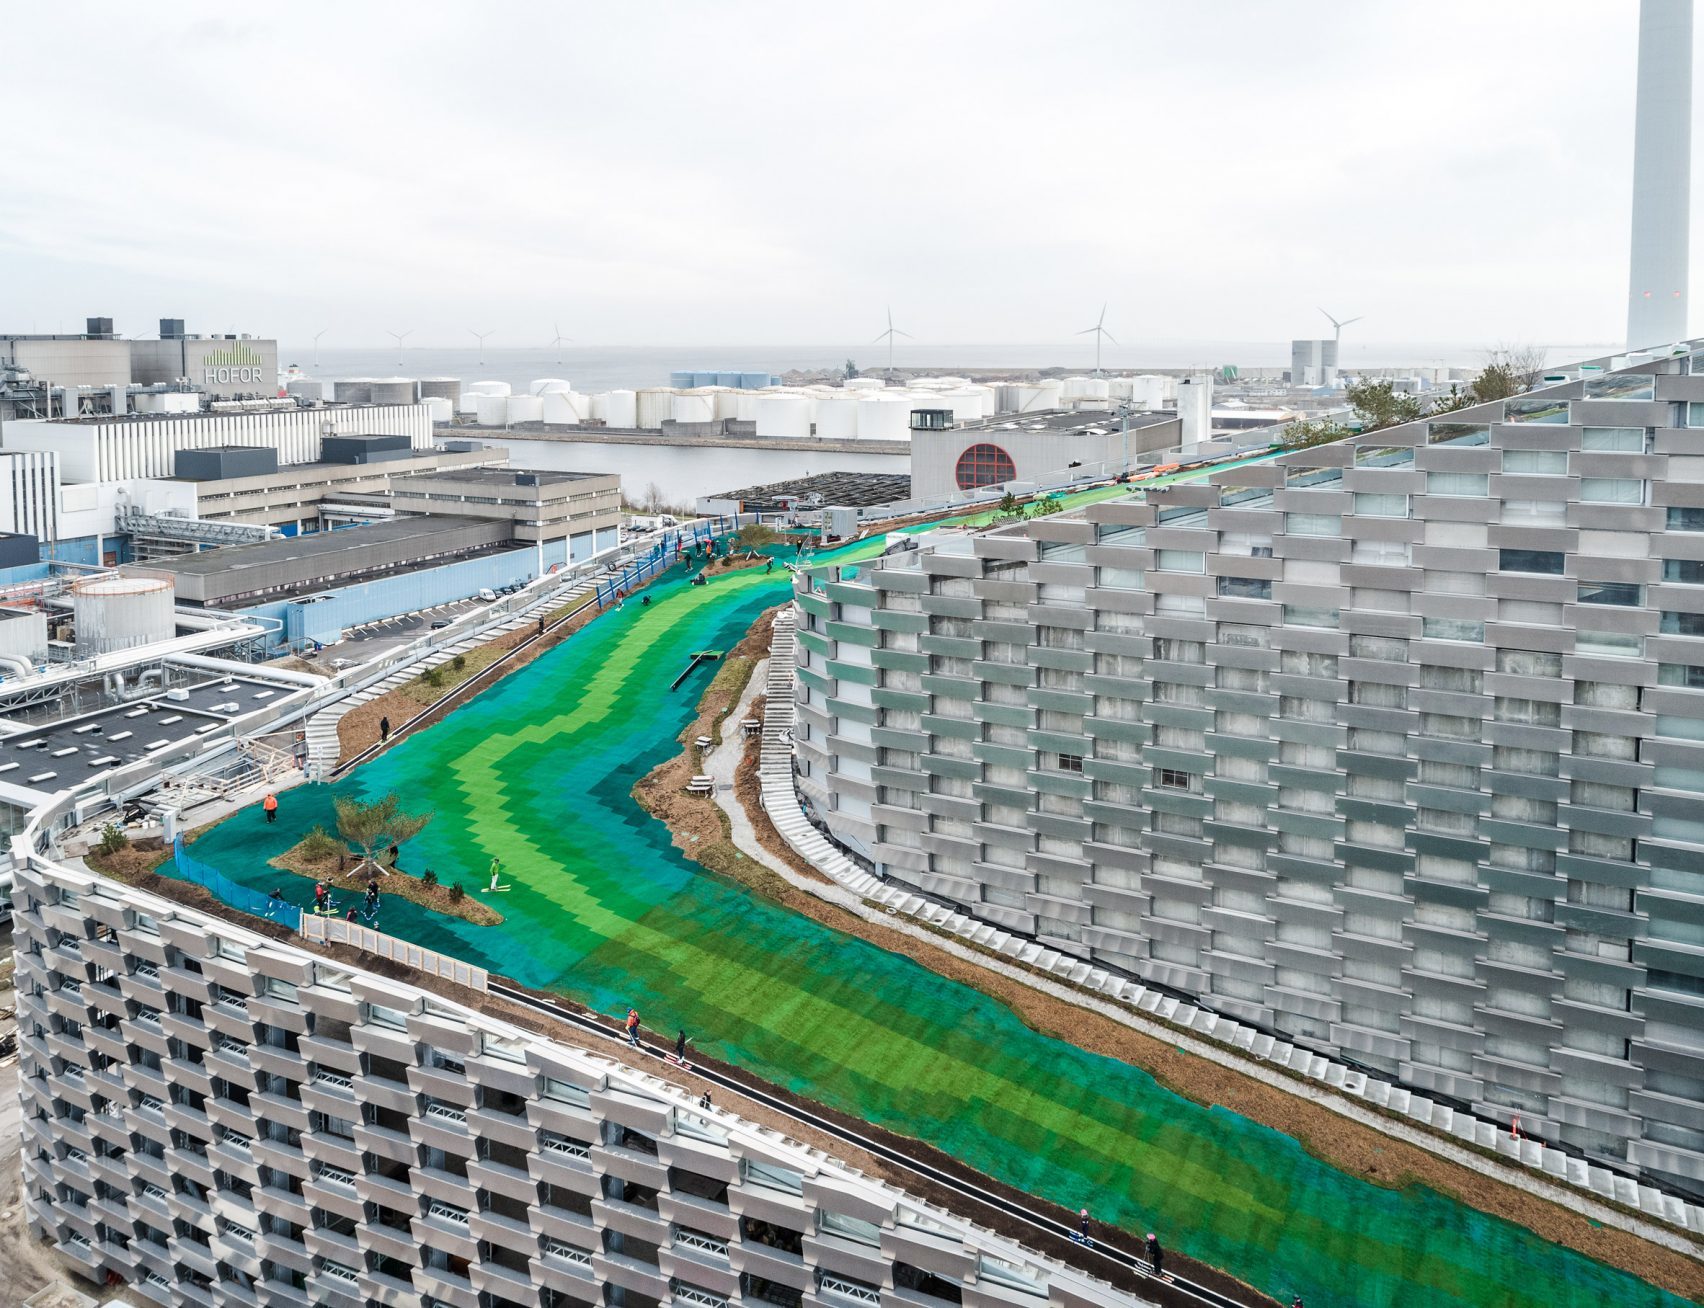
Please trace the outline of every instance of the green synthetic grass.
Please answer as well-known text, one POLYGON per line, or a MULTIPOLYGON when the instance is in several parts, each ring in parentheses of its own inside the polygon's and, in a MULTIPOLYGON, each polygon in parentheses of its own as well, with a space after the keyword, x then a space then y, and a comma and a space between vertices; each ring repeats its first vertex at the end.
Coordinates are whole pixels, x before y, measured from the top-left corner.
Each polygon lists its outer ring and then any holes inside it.
MULTIPOLYGON (((616 1014, 632 1004, 665 1040, 683 1026, 698 1047, 805 1095, 935 1145, 994 1177, 1132 1231, 1157 1230, 1166 1244, 1222 1268, 1283 1301, 1302 1292, 1314 1308, 1378 1305, 1678 1306, 1679 1298, 1422 1187, 1386 1191, 1311 1158, 1294 1140, 1223 1110, 1203 1108, 1164 1089, 1144 1072, 1030 1031, 1003 1005, 907 960, 798 916, 686 861, 629 795, 632 783, 673 753, 707 679, 697 673, 672 695, 666 688, 696 649, 732 647, 761 610, 786 598, 788 576, 740 571, 691 588, 678 568, 649 590, 654 603, 605 614, 562 646, 358 771, 335 790, 371 799, 396 789, 408 809, 433 808, 435 821, 401 852, 404 867, 482 888, 493 854, 505 862, 504 926, 484 929, 393 900, 383 906, 379 928, 616 1014)), ((197 859, 258 890, 281 884, 298 905, 311 896, 310 884, 264 866, 319 821, 331 825, 331 787, 286 792, 275 825, 264 824, 258 806, 207 832, 193 848, 197 859)))

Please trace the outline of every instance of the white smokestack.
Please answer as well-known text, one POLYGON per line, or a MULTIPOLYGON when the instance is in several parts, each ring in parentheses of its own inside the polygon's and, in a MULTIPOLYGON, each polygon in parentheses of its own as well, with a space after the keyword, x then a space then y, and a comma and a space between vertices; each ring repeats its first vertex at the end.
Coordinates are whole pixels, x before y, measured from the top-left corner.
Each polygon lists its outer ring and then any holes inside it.
POLYGON ((1692 35, 1692 0, 1642 0, 1640 12, 1630 268, 1630 295, 1627 344, 1630 350, 1663 345, 1687 338, 1687 311, 1692 35))

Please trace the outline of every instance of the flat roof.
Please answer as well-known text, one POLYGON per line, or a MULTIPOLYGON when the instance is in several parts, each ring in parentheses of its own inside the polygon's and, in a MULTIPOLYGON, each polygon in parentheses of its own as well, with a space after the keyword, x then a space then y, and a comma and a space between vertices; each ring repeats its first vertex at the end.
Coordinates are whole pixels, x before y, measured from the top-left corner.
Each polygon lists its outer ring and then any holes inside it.
MULTIPOLYGON (((145 424, 153 422, 192 419, 207 421, 238 420, 271 413, 310 414, 333 410, 340 412, 362 408, 389 408, 414 406, 415 402, 392 404, 326 402, 315 405, 299 405, 288 399, 277 399, 260 408, 261 401, 254 402, 257 407, 189 412, 152 412, 116 414, 96 414, 46 419, 57 425, 88 425, 145 424)), ((205 394, 199 391, 182 393, 205 394)))
MULTIPOLYGON (((1125 419, 1117 410, 1091 411, 1051 409, 1027 413, 998 414, 960 427, 945 429, 947 433, 1010 431, 1038 431, 1065 432, 1093 430, 1100 433, 1122 431, 1125 419)), ((1179 415, 1175 410, 1131 411, 1128 420, 1130 430, 1177 420, 1179 415)), ((935 435, 933 430, 925 435, 935 435)))
POLYGON ((814 494, 821 496, 827 506, 865 507, 910 499, 911 477, 907 474, 864 472, 830 472, 712 495, 704 498, 719 500, 737 500, 748 504, 776 506, 782 496, 804 497, 814 494))
POLYGON ((433 538, 448 530, 466 527, 485 529, 492 525, 489 519, 427 514, 248 544, 230 546, 152 561, 147 565, 150 571, 209 576, 241 568, 271 565, 365 549, 375 543, 433 538))
POLYGON ((517 468, 468 468, 464 470, 449 469, 411 475, 407 480, 407 486, 438 481, 453 482, 474 482, 502 486, 545 485, 599 478, 618 478, 620 474, 517 468), (523 483, 522 477, 533 479, 523 483))

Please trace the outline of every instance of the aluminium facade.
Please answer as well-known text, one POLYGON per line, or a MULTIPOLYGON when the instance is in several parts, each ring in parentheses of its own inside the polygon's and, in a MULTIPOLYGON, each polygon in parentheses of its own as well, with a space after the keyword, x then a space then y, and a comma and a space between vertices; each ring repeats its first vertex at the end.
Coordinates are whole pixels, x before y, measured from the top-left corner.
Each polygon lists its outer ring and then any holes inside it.
POLYGON ((1299 452, 1175 487, 798 579, 798 786, 830 833, 888 877, 980 917, 1362 1066, 1608 1164, 1695 1193, 1704 1190, 1704 352, 1606 369, 1589 365, 1568 385, 1299 452))
POLYGON ((452 1004, 407 982, 381 978, 90 874, 38 864, 17 874, 15 901, 24 1191, 29 1224, 98 1281, 113 1273, 140 1299, 168 1306, 295 1305, 485 1308, 731 1308, 1118 1308, 1135 1300, 722 1110, 702 1111, 682 1090, 591 1053, 452 1004))

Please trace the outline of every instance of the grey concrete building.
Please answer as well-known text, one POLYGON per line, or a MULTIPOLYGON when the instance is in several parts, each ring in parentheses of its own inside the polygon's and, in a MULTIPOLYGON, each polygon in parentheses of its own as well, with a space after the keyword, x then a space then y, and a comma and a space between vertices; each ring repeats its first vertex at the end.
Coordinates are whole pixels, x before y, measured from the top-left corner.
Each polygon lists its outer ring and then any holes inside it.
POLYGON ((452 1308, 729 1308, 730 1304, 803 1308, 1110 1308, 1138 1301, 722 1109, 701 1110, 682 1089, 581 1048, 463 1007, 406 980, 387 979, 116 883, 36 860, 14 887, 25 1197, 29 1225, 98 1281, 113 1273, 140 1299, 161 1305, 452 1308))
POLYGON ((417 475, 392 481, 390 502, 401 512, 444 513, 503 521, 511 525, 513 540, 526 543, 560 540, 619 527, 621 516, 621 484, 619 474, 497 468, 461 468, 417 475))
POLYGON ((1086 480, 1153 463, 1156 453, 1177 449, 1183 438, 1182 423, 1175 412, 1119 414, 1055 410, 1005 415, 957 427, 951 425, 951 411, 920 408, 913 412, 911 424, 911 495, 921 501, 934 501, 952 497, 956 492, 1008 482, 1050 484, 1067 481, 1079 471, 1086 480))
POLYGON ((1505 1124, 1680 1191, 1704 1188, 1704 351, 1687 356, 1604 360, 1541 392, 1302 451, 1212 478, 799 578, 798 786, 830 833, 884 875, 968 912, 1505 1124))

